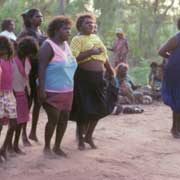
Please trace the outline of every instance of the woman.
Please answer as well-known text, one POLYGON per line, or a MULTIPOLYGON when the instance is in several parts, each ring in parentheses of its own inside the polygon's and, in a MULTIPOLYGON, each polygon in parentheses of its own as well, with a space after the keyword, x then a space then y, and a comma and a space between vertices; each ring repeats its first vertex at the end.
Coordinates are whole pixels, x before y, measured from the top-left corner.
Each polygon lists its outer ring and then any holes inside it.
MULTIPOLYGON (((163 57, 168 59, 167 63, 164 68, 164 73, 162 85, 162 98, 165 104, 171 107, 173 114, 173 120, 171 132, 175 139, 176 138, 180 138, 180 77, 180 63, 179 59, 180 55, 180 32, 179 32, 168 40, 159 50, 159 55, 163 57)), ((179 18, 177 25, 179 30, 180 30, 180 20, 179 18)))
POLYGON ((45 143, 44 152, 49 153, 51 152, 50 143, 53 134, 56 127, 56 136, 53 151, 58 155, 66 156, 66 154, 61 150, 60 145, 67 126, 67 122, 69 118, 69 113, 71 109, 73 94, 73 79, 77 64, 75 59, 72 55, 71 51, 66 41, 67 41, 70 34, 71 21, 68 17, 62 16, 58 16, 51 21, 48 26, 48 34, 49 38, 45 41, 40 49, 39 56, 39 84, 40 100, 46 112, 48 117, 48 121, 45 128, 45 143))
MULTIPOLYGON (((30 36, 35 38, 38 42, 40 46, 46 38, 46 37, 42 31, 40 29, 41 23, 42 25, 43 18, 42 14, 39 9, 30 9, 22 14, 22 16, 24 23, 24 27, 23 31, 19 34, 18 39, 26 36, 30 36)), ((36 133, 37 125, 40 109, 40 105, 37 99, 37 92, 36 81, 38 74, 38 59, 36 58, 31 58, 31 65, 32 67, 31 71, 29 75, 31 92, 30 91, 29 101, 29 105, 31 108, 33 101, 34 103, 32 115, 32 124, 31 131, 29 137, 30 139, 36 141, 37 143, 38 139, 36 133)), ((26 126, 24 126, 23 131, 23 143, 26 145, 30 145, 30 143, 28 140, 26 130, 26 126)))
POLYGON ((117 28, 116 31, 116 35, 117 37, 114 43, 114 44, 113 48, 108 48, 108 50, 113 51, 113 62, 115 68, 119 63, 127 63, 127 56, 129 48, 128 46, 128 42, 126 38, 122 29, 121 28, 117 28))
POLYGON ((82 150, 86 148, 84 142, 88 143, 92 148, 97 148, 93 141, 92 136, 95 128, 99 120, 100 119, 108 114, 107 109, 107 105, 105 89, 106 84, 103 76, 105 69, 113 76, 114 73, 108 61, 107 51, 104 45, 98 36, 93 33, 94 29, 95 19, 94 15, 90 14, 83 14, 78 17, 76 25, 79 34, 72 39, 71 45, 71 49, 73 54, 76 58, 78 64, 78 68, 75 75, 74 95, 73 106, 71 114, 71 119, 77 121, 79 142, 78 145, 79 149, 82 150), (84 127, 87 127, 85 132, 84 131, 84 127), (85 134, 85 137, 83 137, 83 131, 85 134))

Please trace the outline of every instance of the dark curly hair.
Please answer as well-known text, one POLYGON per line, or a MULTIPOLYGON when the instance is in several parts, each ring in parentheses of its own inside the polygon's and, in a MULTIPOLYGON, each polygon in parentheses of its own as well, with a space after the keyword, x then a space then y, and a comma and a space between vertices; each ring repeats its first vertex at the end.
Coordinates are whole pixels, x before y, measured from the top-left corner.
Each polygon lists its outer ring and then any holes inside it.
POLYGON ((1 24, 1 29, 2 31, 7 30, 8 30, 10 25, 11 25, 12 22, 15 22, 13 19, 9 18, 5 19, 4 19, 1 24))
POLYGON ((56 31, 60 29, 63 25, 68 25, 72 26, 72 21, 69 17, 65 16, 57 16, 53 18, 53 21, 52 19, 48 26, 47 32, 48 36, 52 38, 55 34, 56 31))
POLYGON ((37 40, 34 38, 29 36, 25 36, 27 37, 22 38, 17 42, 17 46, 16 50, 17 54, 20 59, 23 59, 27 57, 33 57, 37 55, 39 47, 37 40))
POLYGON ((81 13, 83 14, 78 14, 78 17, 76 21, 76 27, 79 32, 80 30, 80 29, 82 25, 82 24, 86 18, 89 18, 93 20, 95 24, 96 20, 96 18, 94 14, 90 13, 81 13))
POLYGON ((14 54, 14 47, 12 41, 8 38, 4 36, 0 35, 0 51, 5 53, 4 54, 5 56, 6 54, 9 60, 14 54))
POLYGON ((150 65, 151 68, 155 68, 159 66, 158 65, 156 62, 152 62, 150 65))
POLYGON ((32 9, 26 10, 26 11, 21 14, 21 15, 23 19, 24 25, 26 28, 30 28, 32 26, 31 21, 31 20, 35 14, 41 12, 39 9, 34 8, 32 9))

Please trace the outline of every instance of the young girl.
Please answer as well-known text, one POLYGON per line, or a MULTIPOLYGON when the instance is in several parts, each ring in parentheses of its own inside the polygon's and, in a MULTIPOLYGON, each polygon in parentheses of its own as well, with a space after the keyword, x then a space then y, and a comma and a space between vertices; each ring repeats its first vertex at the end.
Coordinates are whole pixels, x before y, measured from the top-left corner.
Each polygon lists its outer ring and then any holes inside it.
POLYGON ((11 139, 12 139, 13 133, 16 127, 16 116, 17 118, 16 109, 16 102, 15 98, 13 94, 13 67, 12 62, 13 50, 13 46, 10 40, 4 36, 0 36, 0 63, 1 73, 0 80, 1 78, 0 91, 0 124, 1 128, 0 129, 2 129, 2 125, 7 124, 7 120, 9 120, 9 127, 7 131, 5 139, 0 151, 0 157, 6 159, 7 159, 6 152, 6 151, 11 139))
POLYGON ((17 54, 13 61, 13 88, 16 99, 17 107, 17 124, 15 136, 14 140, 13 149, 16 153, 22 153, 22 152, 19 148, 18 144, 21 131, 22 127, 29 121, 29 111, 27 95, 28 92, 29 78, 28 78, 31 67, 29 60, 31 57, 35 57, 37 55, 38 49, 38 44, 36 40, 34 38, 30 37, 26 37, 21 39, 20 40, 17 44, 17 54))

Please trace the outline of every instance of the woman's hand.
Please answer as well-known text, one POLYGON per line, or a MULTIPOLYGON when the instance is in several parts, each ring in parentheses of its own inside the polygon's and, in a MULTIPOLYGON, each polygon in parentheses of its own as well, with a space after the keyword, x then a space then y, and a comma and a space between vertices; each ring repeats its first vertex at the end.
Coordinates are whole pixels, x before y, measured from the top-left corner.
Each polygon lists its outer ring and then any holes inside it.
POLYGON ((102 48, 99 48, 93 47, 91 50, 92 55, 98 55, 102 53, 103 52, 102 48))
POLYGON ((106 60, 105 67, 109 75, 109 76, 114 77, 115 77, 115 73, 116 74, 114 69, 110 64, 108 60, 106 60))

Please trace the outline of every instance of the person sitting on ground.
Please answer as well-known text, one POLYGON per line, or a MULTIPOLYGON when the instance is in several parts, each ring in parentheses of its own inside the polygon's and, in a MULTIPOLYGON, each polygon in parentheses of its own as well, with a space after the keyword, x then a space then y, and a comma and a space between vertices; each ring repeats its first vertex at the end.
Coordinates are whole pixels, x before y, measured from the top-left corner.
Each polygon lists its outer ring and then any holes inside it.
POLYGON ((124 63, 121 63, 117 66, 116 71, 116 78, 118 79, 120 88, 118 101, 120 105, 121 104, 150 104, 152 101, 150 97, 148 97, 149 101, 147 103, 147 96, 144 96, 143 92, 141 92, 137 89, 141 87, 136 85, 132 82, 132 81, 130 77, 128 75, 128 65, 124 63))
POLYGON ((152 97, 155 99, 159 99, 161 97, 161 93, 160 92, 163 76, 163 64, 159 64, 155 62, 152 62, 150 65, 151 71, 150 69, 149 80, 149 84, 151 88, 152 93, 152 97))

